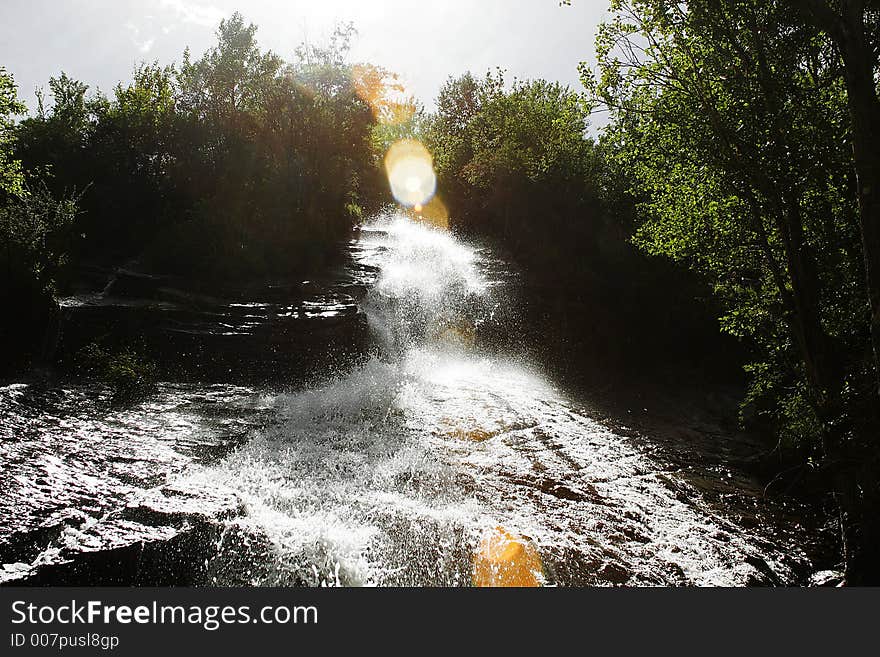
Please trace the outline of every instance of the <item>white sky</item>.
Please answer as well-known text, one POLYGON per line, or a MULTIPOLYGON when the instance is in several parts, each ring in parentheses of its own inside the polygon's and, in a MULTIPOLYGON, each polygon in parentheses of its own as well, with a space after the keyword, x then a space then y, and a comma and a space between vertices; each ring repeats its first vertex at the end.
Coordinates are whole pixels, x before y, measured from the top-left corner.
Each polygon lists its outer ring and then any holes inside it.
POLYGON ((382 65, 401 74, 414 94, 430 108, 445 78, 470 70, 479 75, 499 66, 515 77, 557 80, 580 90, 577 63, 593 60, 595 29, 605 13, 608 0, 573 0, 574 7, 560 7, 557 0, 450 0, 430 2, 391 0, 0 0, 0 63, 13 74, 19 86, 19 95, 33 108, 35 104, 34 88, 46 85, 49 77, 62 71, 108 93, 119 80, 127 80, 136 62, 157 60, 164 64, 179 61, 185 45, 197 56, 213 43, 218 20, 237 10, 259 27, 257 37, 261 45, 288 59, 304 37, 315 43, 323 42, 336 21, 353 21, 358 32, 351 59, 382 65))

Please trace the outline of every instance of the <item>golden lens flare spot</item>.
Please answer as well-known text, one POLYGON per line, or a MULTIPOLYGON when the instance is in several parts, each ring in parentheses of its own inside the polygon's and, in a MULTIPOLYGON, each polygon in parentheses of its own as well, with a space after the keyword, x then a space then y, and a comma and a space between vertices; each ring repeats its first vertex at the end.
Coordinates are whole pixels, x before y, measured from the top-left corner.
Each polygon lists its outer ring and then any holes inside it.
POLYGON ((481 587, 540 587, 544 581, 542 561, 535 545, 529 540, 514 534, 499 526, 487 532, 483 537, 474 556, 472 579, 474 586, 481 587))
POLYGON ((378 123, 385 125, 398 125, 410 121, 416 113, 416 103, 414 94, 409 90, 398 74, 381 67, 365 64, 357 64, 352 67, 352 82, 355 93, 369 105, 378 123))
POLYGON ((436 194, 427 204, 418 204, 413 207, 410 215, 413 220, 424 225, 427 225, 440 230, 449 230, 449 215, 446 206, 436 194))
POLYGON ((437 182, 433 164, 433 157, 421 142, 411 139, 403 139, 392 145, 385 156, 385 168, 393 196, 402 205, 408 208, 425 205, 434 197, 437 182))

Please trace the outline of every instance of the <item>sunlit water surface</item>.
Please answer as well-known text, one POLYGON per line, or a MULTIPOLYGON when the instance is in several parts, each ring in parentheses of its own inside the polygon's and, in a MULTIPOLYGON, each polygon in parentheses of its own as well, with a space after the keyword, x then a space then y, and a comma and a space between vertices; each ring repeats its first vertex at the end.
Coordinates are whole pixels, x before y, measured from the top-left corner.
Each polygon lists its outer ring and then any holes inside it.
POLYGON ((128 525, 142 520, 119 512, 157 494, 186 499, 186 512, 213 514, 221 528, 205 561, 205 584, 398 585, 471 585, 480 541, 499 527, 536 551, 539 582, 546 584, 743 584, 767 568, 784 583, 804 556, 770 527, 742 527, 633 438, 621 436, 592 418, 532 366, 476 346, 480 327, 504 313, 505 285, 495 273, 504 268, 485 251, 474 249, 448 233, 416 224, 400 216, 387 216, 367 226, 353 248, 357 274, 370 290, 362 303, 374 337, 375 350, 360 366, 290 394, 228 386, 164 386, 147 401, 122 409, 102 404, 100 391, 71 389, 40 394, 21 385, 3 389, 7 421, 0 459, 19 478, 5 482, 5 529, 19 532, 74 513, 37 549, 20 548, 5 570, 12 574, 89 545, 106 550, 108 533, 119 532, 119 540, 152 540, 128 525))

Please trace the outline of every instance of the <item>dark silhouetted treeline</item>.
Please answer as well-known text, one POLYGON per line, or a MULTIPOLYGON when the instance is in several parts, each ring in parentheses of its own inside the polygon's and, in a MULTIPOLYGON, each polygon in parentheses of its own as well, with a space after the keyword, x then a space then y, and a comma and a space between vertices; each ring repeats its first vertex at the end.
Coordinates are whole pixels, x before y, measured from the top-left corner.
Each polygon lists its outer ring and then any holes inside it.
POLYGON ((351 31, 339 30, 328 47, 300 49, 295 62, 287 63, 273 53, 261 51, 255 39, 256 28, 237 14, 220 24, 217 44, 196 61, 186 51, 179 66, 140 65, 131 83, 117 85, 111 97, 89 93, 86 85, 63 74, 49 82, 51 103, 17 126, 16 154, 26 168, 50 167, 50 186, 56 193, 72 189, 82 190, 79 239, 73 246, 73 258, 117 263, 126 258, 144 257, 152 270, 225 279, 309 272, 324 261, 329 245, 343 237, 363 211, 377 201, 375 157, 369 142, 374 120, 370 106, 356 95, 350 67, 343 62, 351 31))
POLYGON ((216 45, 196 60, 186 51, 179 65, 141 64, 130 83, 119 84, 110 96, 90 92, 88 85, 62 73, 49 81, 48 97, 41 97, 36 113, 14 124, 12 117, 23 112, 10 76, 3 76, 3 162, 5 182, 1 229, 6 248, 2 257, 10 284, 4 287, 3 308, 34 308, 29 314, 5 313, 3 339, 39 334, 48 312, 49 290, 73 284, 83 267, 133 266, 148 272, 179 275, 219 282, 274 277, 309 276, 338 254, 338 244, 364 215, 385 200, 385 189, 372 139, 375 119, 371 106, 358 95, 352 66, 345 62, 352 28, 338 28, 326 47, 302 46, 291 63, 258 48, 254 28, 236 14, 219 25, 216 45))

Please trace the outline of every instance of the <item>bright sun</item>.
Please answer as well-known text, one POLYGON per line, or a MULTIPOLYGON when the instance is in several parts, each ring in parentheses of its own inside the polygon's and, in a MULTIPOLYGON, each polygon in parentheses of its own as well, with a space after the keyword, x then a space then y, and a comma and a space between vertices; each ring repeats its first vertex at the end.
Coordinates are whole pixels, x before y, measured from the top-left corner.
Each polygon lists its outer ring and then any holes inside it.
POLYGON ((433 158, 425 147, 419 141, 408 139, 396 142, 389 150, 385 159, 385 165, 392 193, 397 201, 407 207, 413 207, 427 203, 435 194, 437 182, 433 164, 433 158))

